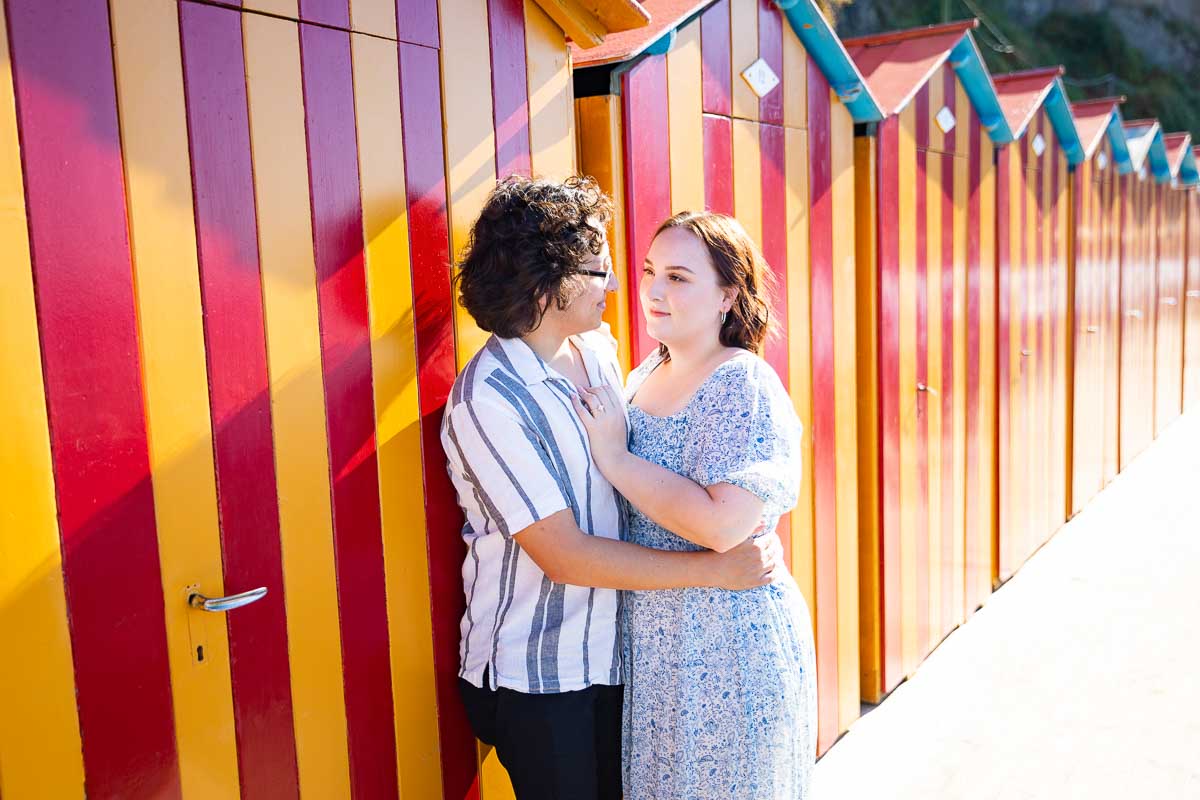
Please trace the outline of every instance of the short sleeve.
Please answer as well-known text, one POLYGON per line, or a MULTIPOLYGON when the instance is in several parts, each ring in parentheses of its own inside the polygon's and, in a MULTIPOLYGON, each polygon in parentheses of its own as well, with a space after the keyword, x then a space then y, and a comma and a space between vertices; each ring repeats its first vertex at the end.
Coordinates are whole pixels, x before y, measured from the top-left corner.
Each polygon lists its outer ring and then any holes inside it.
POLYGON ((739 356, 723 365, 701 389, 691 406, 688 432, 683 454, 683 465, 692 479, 704 487, 725 483, 750 491, 764 501, 766 517, 779 516, 791 510, 797 504, 801 477, 800 450, 801 428, 790 399, 773 370, 761 359, 739 356))
POLYGON ((507 538, 520 532, 532 524, 569 507, 568 494, 559 477, 547 447, 533 430, 514 415, 502 408, 484 401, 475 400, 458 404, 445 417, 441 434, 449 473, 469 522, 476 531, 497 530, 507 538))

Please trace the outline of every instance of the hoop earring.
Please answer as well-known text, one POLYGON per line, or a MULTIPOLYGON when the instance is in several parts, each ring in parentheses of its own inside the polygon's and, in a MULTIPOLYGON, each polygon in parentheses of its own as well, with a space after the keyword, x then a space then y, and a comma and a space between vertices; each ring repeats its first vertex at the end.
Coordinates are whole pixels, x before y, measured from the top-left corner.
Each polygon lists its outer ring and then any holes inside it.
POLYGON ((723 328, 727 318, 727 311, 722 311, 720 315, 720 324, 723 328))

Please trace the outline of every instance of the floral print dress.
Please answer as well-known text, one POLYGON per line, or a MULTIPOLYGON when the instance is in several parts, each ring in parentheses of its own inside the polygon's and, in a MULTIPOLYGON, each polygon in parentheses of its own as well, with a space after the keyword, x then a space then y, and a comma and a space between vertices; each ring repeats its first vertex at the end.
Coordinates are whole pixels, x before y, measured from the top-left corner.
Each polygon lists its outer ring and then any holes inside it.
MULTIPOLYGON (((623 759, 625 800, 800 800, 806 797, 815 756, 816 712, 814 651, 810 612, 795 582, 788 575, 769 586, 741 592, 702 588, 624 592, 624 681, 623 759)), ((797 503, 800 477, 799 451, 800 427, 789 397, 770 365, 747 351, 721 364, 680 412, 663 418, 649 414, 629 403, 630 451, 705 486, 726 482, 752 492, 765 502, 764 521, 771 527, 797 503)), ((683 551, 704 549, 666 530, 631 506, 629 537, 637 544, 663 550, 683 551)), ((625 393, 628 402, 662 359, 654 353, 630 375, 625 393)))

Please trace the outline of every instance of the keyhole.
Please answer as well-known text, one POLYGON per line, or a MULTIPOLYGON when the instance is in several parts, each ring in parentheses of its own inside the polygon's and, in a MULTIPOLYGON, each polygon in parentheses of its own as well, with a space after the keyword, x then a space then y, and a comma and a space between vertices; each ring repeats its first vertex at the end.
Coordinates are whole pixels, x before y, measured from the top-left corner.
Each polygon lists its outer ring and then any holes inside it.
POLYGON ((203 645, 197 647, 197 662, 203 662, 204 658, 203 649, 203 645))

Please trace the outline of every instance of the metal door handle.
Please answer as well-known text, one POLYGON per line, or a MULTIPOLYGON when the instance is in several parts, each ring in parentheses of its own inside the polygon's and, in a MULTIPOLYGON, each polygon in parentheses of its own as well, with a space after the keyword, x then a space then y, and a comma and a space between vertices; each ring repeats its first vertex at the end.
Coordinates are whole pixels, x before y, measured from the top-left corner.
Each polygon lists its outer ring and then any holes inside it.
POLYGON ((1025 357, 1031 356, 1033 353, 1033 351, 1029 349, 1022 349, 1021 351, 1021 355, 1025 357))
POLYGON ((233 610, 254 603, 266 595, 268 591, 266 587, 260 587, 255 589, 225 597, 209 598, 197 592, 190 594, 188 598, 188 604, 193 608, 213 612, 223 612, 233 610))
POLYGON ((1086 327, 1086 332, 1090 334, 1099 332, 1099 326, 1091 325, 1086 327))
POLYGON ((936 397, 938 394, 937 390, 923 383, 917 383, 917 390, 920 391, 927 392, 936 397))

